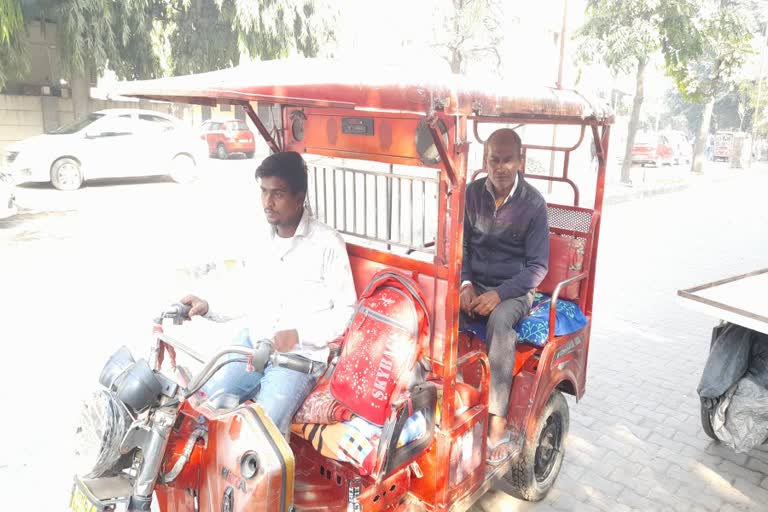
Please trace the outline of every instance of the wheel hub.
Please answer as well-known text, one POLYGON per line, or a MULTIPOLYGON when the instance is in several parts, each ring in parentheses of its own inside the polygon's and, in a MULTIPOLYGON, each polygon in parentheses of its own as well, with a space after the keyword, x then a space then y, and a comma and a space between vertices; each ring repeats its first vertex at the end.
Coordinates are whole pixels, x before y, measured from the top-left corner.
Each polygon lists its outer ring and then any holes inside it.
POLYGON ((58 180, 62 185, 67 186, 71 186, 75 184, 78 180, 78 171, 75 165, 69 163, 60 166, 57 172, 58 180))

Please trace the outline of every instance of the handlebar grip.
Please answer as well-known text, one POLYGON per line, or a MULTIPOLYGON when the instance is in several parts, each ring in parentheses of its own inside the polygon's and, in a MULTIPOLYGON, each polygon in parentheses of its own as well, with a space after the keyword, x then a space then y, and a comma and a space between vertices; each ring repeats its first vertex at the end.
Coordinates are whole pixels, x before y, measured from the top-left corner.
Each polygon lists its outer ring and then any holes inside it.
POLYGON ((274 353, 271 358, 273 366, 287 368, 298 372, 307 374, 312 373, 317 363, 307 358, 294 355, 290 356, 280 353, 274 353))
POLYGON ((192 306, 190 305, 178 303, 173 305, 177 308, 178 316, 186 320, 190 318, 189 315, 190 310, 191 312, 192 306))

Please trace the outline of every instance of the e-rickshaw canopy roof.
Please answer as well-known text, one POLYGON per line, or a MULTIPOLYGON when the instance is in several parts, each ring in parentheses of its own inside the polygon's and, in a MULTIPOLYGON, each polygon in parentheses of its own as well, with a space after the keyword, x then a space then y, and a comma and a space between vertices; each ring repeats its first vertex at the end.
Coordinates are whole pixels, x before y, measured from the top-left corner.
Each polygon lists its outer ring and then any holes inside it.
POLYGON ((123 82, 114 87, 113 94, 155 100, 212 105, 218 103, 238 103, 249 101, 311 107, 324 107, 423 114, 439 111, 452 115, 549 119, 553 121, 581 122, 588 118, 601 124, 613 122, 609 107, 597 100, 592 100, 573 90, 528 86, 524 79, 508 82, 434 72, 403 66, 397 67, 312 59, 291 59, 259 62, 213 72, 143 81, 123 82))

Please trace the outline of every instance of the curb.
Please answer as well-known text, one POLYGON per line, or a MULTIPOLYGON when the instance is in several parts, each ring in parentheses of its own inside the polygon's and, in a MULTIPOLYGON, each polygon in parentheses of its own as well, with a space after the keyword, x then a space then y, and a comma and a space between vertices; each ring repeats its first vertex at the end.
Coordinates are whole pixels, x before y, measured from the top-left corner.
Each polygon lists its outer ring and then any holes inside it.
MULTIPOLYGON (((687 176, 684 181, 675 183, 670 183, 648 188, 640 188, 624 194, 606 192, 604 199, 604 204, 609 205, 617 204, 664 194, 678 192, 706 185, 726 182, 752 175, 757 175, 766 172, 766 168, 762 166, 746 169, 742 169, 733 174, 723 173, 705 175, 707 179, 700 181, 690 181, 692 176, 687 176)), ((621 190, 622 185, 615 183, 612 188, 617 191, 621 190)))

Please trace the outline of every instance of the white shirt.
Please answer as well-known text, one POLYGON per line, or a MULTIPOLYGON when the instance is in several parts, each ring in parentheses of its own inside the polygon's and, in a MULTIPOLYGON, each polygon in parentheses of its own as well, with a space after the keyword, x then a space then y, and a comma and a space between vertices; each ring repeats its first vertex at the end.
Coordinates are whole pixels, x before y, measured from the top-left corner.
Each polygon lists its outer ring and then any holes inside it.
MULTIPOLYGON (((357 299, 345 242, 335 230, 310 216, 305 210, 293 238, 280 238, 272 225, 266 235, 257 240, 244 262, 245 272, 243 277, 244 313, 247 317, 252 343, 262 339, 271 339, 278 330, 297 329, 300 343, 291 351, 320 362, 327 362, 329 343, 343 333, 352 314, 357 299)), ((225 316, 211 308, 206 316, 212 319, 227 320, 234 317, 225 316)))

